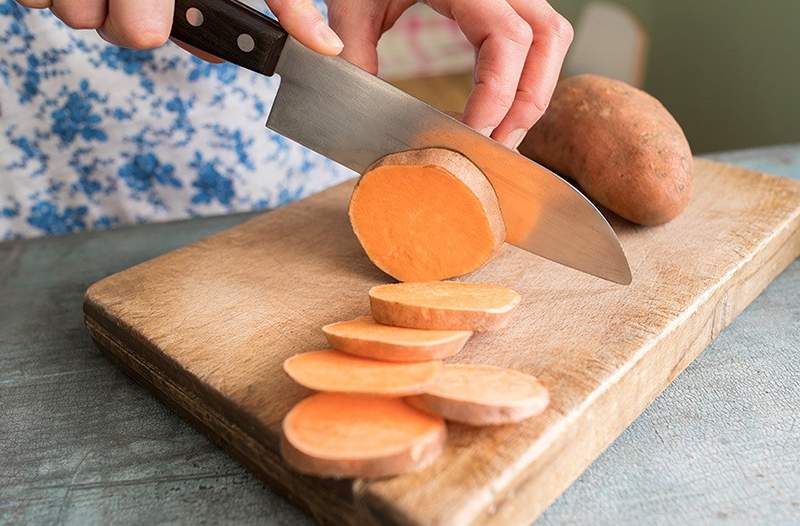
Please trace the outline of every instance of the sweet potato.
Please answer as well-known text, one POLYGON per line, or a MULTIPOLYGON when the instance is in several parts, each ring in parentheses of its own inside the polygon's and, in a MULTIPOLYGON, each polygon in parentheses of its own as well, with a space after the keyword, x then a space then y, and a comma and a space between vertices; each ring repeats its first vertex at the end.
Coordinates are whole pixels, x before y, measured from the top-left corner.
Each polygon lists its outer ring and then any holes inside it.
POLYGON ((436 379, 423 394, 407 398, 409 404, 451 421, 479 426, 513 423, 541 413, 549 403, 548 391, 535 377, 513 370, 486 365, 466 364, 446 364, 437 375, 436 379))
POLYGON ((400 399, 374 396, 336 393, 318 393, 298 403, 286 416, 283 422, 282 455, 290 466, 303 473, 326 477, 357 477, 372 478, 390 476, 421 469, 435 460, 442 452, 446 437, 446 428, 441 418, 410 407, 400 399))
POLYGON ((402 283, 374 286, 369 292, 372 315, 377 322, 388 325, 421 329, 485 331, 499 329, 507 325, 513 310, 521 300, 520 295, 511 289, 497 285, 448 281, 440 282, 410 283, 402 283))
POLYGON ((548 109, 519 146, 522 154, 547 166, 559 174, 574 179, 590 197, 624 218, 643 225, 661 224, 675 218, 687 205, 692 189, 692 154, 684 133, 676 121, 656 98, 623 82, 592 75, 580 75, 563 80, 558 85, 548 109))
POLYGON ((402 396, 424 392, 425 387, 431 382, 441 366, 441 362, 435 361, 412 363, 394 363, 367 359, 332 350, 322 350, 298 354, 287 359, 283 365, 284 371, 296 382, 310 389, 322 391, 369 394, 389 396, 402 396))
POLYGON ((424 281, 445 279, 469 273, 479 268, 492 258, 505 239, 505 228, 494 190, 481 171, 463 155, 446 149, 429 148, 390 154, 379 160, 365 171, 353 192, 349 208, 349 215, 354 232, 369 258, 380 269, 400 281, 424 281))
POLYGON ((472 331, 443 331, 423 330, 389 326, 377 323, 368 315, 353 320, 324 325, 323 330, 332 348, 340 351, 372 359, 394 362, 416 362, 443 359, 459 352, 471 335, 472 331))

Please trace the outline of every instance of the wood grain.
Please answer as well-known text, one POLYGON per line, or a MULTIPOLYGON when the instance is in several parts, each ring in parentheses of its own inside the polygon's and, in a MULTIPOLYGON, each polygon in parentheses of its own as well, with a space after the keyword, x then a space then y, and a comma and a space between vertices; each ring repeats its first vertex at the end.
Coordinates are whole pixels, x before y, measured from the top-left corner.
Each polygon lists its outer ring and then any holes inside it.
POLYGON ((456 359, 516 368, 539 376, 551 388, 552 404, 545 414, 522 425, 480 430, 452 426, 447 450, 439 462, 420 474, 373 482, 326 481, 290 474, 277 459, 279 421, 292 404, 308 393, 284 377, 279 366, 288 355, 324 346, 321 325, 367 312, 367 288, 386 279, 364 258, 346 222, 346 206, 350 182, 100 281, 87 291, 85 310, 88 328, 100 347, 111 354, 264 478, 307 508, 322 522, 425 524, 512 523, 535 518, 770 281, 800 253, 800 184, 706 161, 696 161, 696 196, 683 216, 663 227, 647 228, 615 223, 631 263, 635 283, 627 288, 593 279, 508 246, 498 259, 468 280, 502 282, 520 291, 524 298, 516 325, 502 333, 478 335, 456 359))

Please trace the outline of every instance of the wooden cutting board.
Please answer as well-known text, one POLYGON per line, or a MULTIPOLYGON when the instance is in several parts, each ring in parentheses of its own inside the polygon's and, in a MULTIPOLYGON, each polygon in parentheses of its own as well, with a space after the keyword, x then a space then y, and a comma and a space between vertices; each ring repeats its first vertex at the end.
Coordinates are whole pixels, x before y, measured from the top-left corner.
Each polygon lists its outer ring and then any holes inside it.
POLYGON ((387 280, 365 257, 350 230, 346 213, 351 181, 107 278, 93 285, 86 294, 85 322, 96 343, 128 371, 267 482, 305 508, 321 522, 333 524, 511 524, 534 520, 622 431, 800 252, 800 183, 698 159, 695 196, 685 214, 666 226, 646 228, 613 221, 630 261, 634 283, 627 288, 592 278, 509 246, 491 264, 467 279, 505 283, 524 295, 515 324, 504 332, 476 336, 455 360, 508 366, 539 376, 551 389, 552 406, 543 414, 520 425, 479 429, 450 425, 447 451, 433 466, 417 474, 376 481, 328 480, 296 475, 283 464, 278 453, 280 421, 291 406, 309 393, 291 382, 280 369, 285 357, 325 346, 321 325, 368 313, 367 289, 387 280))

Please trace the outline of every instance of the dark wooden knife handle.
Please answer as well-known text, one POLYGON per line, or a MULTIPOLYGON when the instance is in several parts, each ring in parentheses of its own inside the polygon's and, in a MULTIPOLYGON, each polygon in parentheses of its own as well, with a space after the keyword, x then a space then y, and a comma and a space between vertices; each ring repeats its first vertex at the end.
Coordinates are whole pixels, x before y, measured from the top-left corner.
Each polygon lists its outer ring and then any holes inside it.
POLYGON ((171 37, 225 60, 254 71, 267 75, 273 74, 288 34, 275 20, 253 9, 234 0, 176 0, 171 37))

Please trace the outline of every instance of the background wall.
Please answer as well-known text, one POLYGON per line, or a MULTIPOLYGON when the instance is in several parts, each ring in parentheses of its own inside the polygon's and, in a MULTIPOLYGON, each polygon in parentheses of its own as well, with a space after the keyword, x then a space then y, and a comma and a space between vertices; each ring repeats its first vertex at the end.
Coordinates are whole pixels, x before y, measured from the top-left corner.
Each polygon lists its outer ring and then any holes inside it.
MULTIPOLYGON (((641 21, 649 40, 643 87, 662 101, 683 125, 695 153, 745 148, 769 144, 800 142, 800 0, 605 0, 626 8, 641 21)), ((460 111, 470 87, 471 76, 467 71, 475 57, 457 30, 424 6, 418 4, 381 42, 381 73, 402 88, 444 109, 460 111)), ((551 0, 552 4, 579 29, 582 11, 590 3, 602 0, 551 0)), ((600 53, 614 53, 615 44, 608 42, 600 53)))
MULTIPOLYGON (((696 153, 800 141, 800 0, 668 0, 614 0, 619 4, 628 7, 640 17, 650 36, 650 46, 644 88, 662 101, 682 124, 696 153)), ((552 4, 577 26, 585 0, 553 0, 552 4)))

